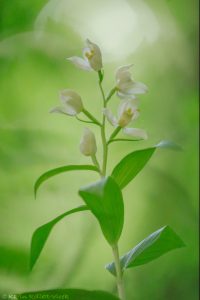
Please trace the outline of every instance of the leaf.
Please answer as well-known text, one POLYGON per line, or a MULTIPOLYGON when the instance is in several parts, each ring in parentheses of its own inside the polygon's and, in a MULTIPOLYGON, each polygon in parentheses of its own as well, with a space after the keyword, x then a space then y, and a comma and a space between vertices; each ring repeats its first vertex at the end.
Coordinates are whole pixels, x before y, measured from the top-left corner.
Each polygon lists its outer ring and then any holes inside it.
POLYGON ((115 181, 111 177, 107 177, 93 184, 86 187, 81 188, 79 192, 80 195, 83 199, 92 212, 98 220, 104 235, 109 244, 114 245, 118 240, 121 234, 123 226, 124 218, 124 207, 122 195, 121 191, 119 187, 115 181))
POLYGON ((149 160, 153 154, 155 150, 155 148, 146 148, 148 149, 138 150, 133 152, 124 157, 116 166, 112 172, 111 176, 114 178, 122 190, 139 172, 140 172, 149 160))
POLYGON ((112 172, 111 176, 113 177, 120 187, 122 189, 132 180, 133 180, 136 175, 142 170, 149 160, 157 148, 165 148, 178 150, 182 149, 179 146, 174 143, 166 141, 161 141, 160 143, 152 147, 132 152, 123 158, 115 167, 112 172))
POLYGON ((43 182, 54 176, 64 172, 79 170, 87 170, 94 171, 98 172, 99 171, 97 167, 92 165, 66 165, 68 166, 57 167, 59 168, 52 169, 42 174, 37 180, 34 186, 34 190, 35 198, 38 190, 38 189, 43 182))
POLYGON ((80 206, 71 210, 67 211, 51 221, 37 228, 33 234, 31 242, 31 246, 30 263, 30 269, 32 269, 36 262, 43 248, 50 233, 53 228, 60 220, 69 215, 74 213, 82 211, 89 210, 89 209, 85 204, 84 206, 80 206))
POLYGON ((181 146, 173 142, 164 140, 160 142, 154 147, 159 148, 164 148, 178 151, 182 151, 183 150, 181 146))
MULTIPOLYGON (((174 249, 184 247, 185 245, 178 235, 168 226, 164 226, 155 232, 150 235, 142 241, 126 254, 120 258, 121 267, 123 271, 128 268, 129 268, 145 264, 174 249)), ((106 269, 114 275, 116 274, 115 267, 113 262, 107 265, 106 264, 106 269)))
POLYGON ((56 300, 60 299, 69 300, 119 300, 119 298, 107 292, 101 291, 91 291, 79 289, 59 289, 55 290, 51 290, 34 292, 29 292, 18 295, 16 295, 18 300, 23 299, 52 299, 56 300))

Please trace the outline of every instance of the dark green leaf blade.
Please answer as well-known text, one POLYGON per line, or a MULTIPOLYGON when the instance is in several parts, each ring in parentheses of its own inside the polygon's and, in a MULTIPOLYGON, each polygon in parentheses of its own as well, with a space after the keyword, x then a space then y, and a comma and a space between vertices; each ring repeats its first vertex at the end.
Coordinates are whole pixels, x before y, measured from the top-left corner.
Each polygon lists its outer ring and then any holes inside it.
POLYGON ((110 177, 107 177, 89 186, 80 189, 79 193, 87 205, 98 220, 104 235, 109 244, 114 245, 118 240, 121 234, 123 226, 124 218, 124 207, 122 195, 121 191, 114 179, 110 177))
MULTIPOLYGON (((169 226, 165 226, 150 235, 142 241, 131 250, 123 256, 120 259, 121 266, 123 271, 126 269, 145 264, 153 260, 174 249, 180 248, 185 246, 184 242, 181 239, 169 226)), ((115 270, 115 266, 113 262, 107 265, 106 264, 106 269, 114 275, 116 274, 115 270)))
POLYGON ((85 205, 83 205, 68 211, 62 214, 56 218, 49 222, 37 228, 33 234, 31 242, 31 246, 30 263, 30 269, 32 269, 36 262, 42 250, 51 231, 56 224, 65 217, 71 214, 82 211, 89 210, 89 208, 85 205))
POLYGON ((42 183, 52 177, 61 173, 67 172, 70 171, 82 171, 87 170, 94 171, 98 172, 99 171, 97 167, 92 165, 66 165, 68 166, 57 167, 59 168, 52 169, 42 174, 36 181, 34 186, 34 190, 35 198, 38 190, 38 189, 42 183))
POLYGON ((80 289, 59 289, 55 290, 51 290, 34 292, 28 292, 16 295, 17 297, 16 299, 44 299, 52 299, 56 300, 60 299, 71 300, 119 300, 119 298, 107 292, 103 291, 91 291, 80 289))
POLYGON ((174 143, 169 141, 161 141, 160 143, 152 147, 140 150, 137 150, 125 156, 115 167, 112 172, 111 176, 113 177, 120 187, 122 189, 131 181, 132 181, 137 174, 141 171, 150 159, 153 154, 157 148, 162 148, 176 150, 181 150, 181 147, 174 143))

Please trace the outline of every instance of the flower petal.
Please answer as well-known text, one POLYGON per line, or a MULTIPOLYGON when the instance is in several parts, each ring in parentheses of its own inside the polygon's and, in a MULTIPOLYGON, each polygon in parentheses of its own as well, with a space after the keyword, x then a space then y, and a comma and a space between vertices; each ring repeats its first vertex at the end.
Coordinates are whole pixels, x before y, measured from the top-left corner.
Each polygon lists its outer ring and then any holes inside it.
POLYGON ((93 70, 92 69, 89 63, 86 59, 81 58, 81 57, 74 56, 66 59, 70 61, 75 65, 75 66, 83 70, 89 71, 93 70))
POLYGON ((53 113, 58 113, 67 115, 71 116, 73 116, 77 113, 74 113, 74 111, 68 110, 66 107, 58 106, 53 108, 48 112, 53 113))
POLYGON ((148 137, 146 131, 142 129, 136 128, 129 128, 127 127, 123 129, 123 133, 130 136, 143 139, 146 140, 148 137))
POLYGON ((99 46, 92 42, 88 39, 86 41, 86 46, 83 50, 83 55, 85 59, 85 61, 86 59, 93 70, 98 71, 102 69, 102 58, 101 51, 99 47, 99 46))
POLYGON ((129 89, 126 90, 126 94, 143 94, 147 92, 148 92, 148 88, 144 83, 140 82, 133 82, 132 85, 130 85, 129 89))
POLYGON ((88 156, 94 156, 96 154, 97 150, 97 148, 95 136, 93 132, 90 129, 86 128, 84 129, 84 133, 81 139, 80 144, 80 150, 83 155, 88 156))
POLYGON ((120 118, 126 110, 131 109, 131 112, 132 110, 135 114, 136 110, 139 114, 138 109, 138 100, 136 99, 128 99, 124 101, 121 101, 121 102, 118 108, 118 118, 120 118))
POLYGON ((74 91, 69 89, 65 89, 65 90, 60 91, 60 99, 63 105, 71 110, 75 111, 77 115, 79 113, 83 110, 83 105, 82 100, 80 95, 74 91))
POLYGON ((124 99, 125 100, 132 99, 136 99, 136 96, 133 94, 127 94, 120 91, 118 91, 117 94, 117 96, 123 100, 124 99))
POLYGON ((103 109, 103 113, 106 117, 109 123, 114 126, 117 126, 117 120, 116 118, 109 109, 105 108, 103 109))
POLYGON ((133 65, 134 64, 131 64, 123 66, 119 67, 116 71, 116 75, 115 73, 116 79, 117 81, 122 79, 123 78, 128 77, 130 78, 131 76, 130 69, 133 65))

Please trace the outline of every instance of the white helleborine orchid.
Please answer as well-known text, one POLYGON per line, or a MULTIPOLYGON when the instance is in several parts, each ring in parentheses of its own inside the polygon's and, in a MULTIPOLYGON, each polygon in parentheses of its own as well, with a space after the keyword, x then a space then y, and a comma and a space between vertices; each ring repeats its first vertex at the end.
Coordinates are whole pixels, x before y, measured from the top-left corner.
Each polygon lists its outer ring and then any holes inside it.
POLYGON ((138 94, 142 94, 147 92, 148 90, 147 86, 144 84, 140 82, 136 82, 132 79, 130 69, 133 65, 126 65, 128 66, 123 66, 118 68, 116 72, 116 86, 117 94, 120 98, 124 99, 125 98, 129 98, 135 99, 135 95, 138 94))
POLYGON ((59 113, 66 114, 71 116, 75 116, 80 113, 83 109, 83 105, 82 100, 79 94, 72 90, 66 89, 60 92, 60 98, 62 105, 54 108, 49 112, 54 113, 59 113))
POLYGON ((86 128, 85 127, 83 135, 80 142, 80 150, 83 155, 88 156, 95 156, 96 152, 97 152, 97 148, 95 136, 93 132, 90 129, 86 128))
POLYGON ((94 70, 98 72, 99 71, 102 69, 102 57, 100 49, 97 45, 93 43, 89 40, 87 38, 86 42, 86 46, 83 50, 83 58, 75 56, 68 58, 67 59, 73 63, 76 66, 81 69, 88 71, 94 70))
POLYGON ((125 127, 132 121, 139 117, 139 112, 134 100, 126 100, 120 104, 118 111, 118 117, 113 116, 113 115, 109 109, 104 109, 103 112, 110 124, 117 128, 118 127, 124 128, 123 129, 123 133, 130 136, 143 139, 147 139, 147 134, 145 130, 137 128, 129 128, 125 127))

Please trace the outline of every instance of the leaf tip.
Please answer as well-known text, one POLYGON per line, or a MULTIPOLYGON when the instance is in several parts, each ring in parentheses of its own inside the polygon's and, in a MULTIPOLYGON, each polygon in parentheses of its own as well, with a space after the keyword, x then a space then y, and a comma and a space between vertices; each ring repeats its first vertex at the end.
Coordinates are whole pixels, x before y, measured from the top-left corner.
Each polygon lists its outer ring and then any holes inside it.
POLYGON ((173 142, 171 141, 163 140, 161 141, 157 144, 154 146, 157 148, 163 148, 170 149, 176 151, 183 151, 183 149, 180 145, 173 142))

